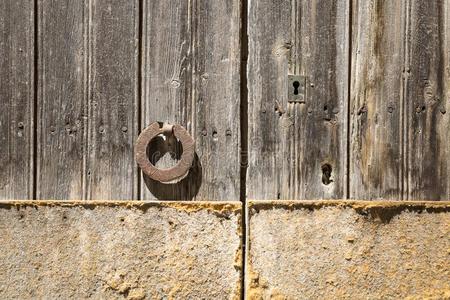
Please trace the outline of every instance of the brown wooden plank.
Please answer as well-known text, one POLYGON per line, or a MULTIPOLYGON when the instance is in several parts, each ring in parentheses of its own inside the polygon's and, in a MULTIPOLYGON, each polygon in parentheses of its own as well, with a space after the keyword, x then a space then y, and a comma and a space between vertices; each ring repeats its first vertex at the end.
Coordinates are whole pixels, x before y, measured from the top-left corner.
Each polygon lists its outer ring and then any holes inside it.
POLYGON ((1 105, 0 114, 0 199, 28 199, 33 197, 33 149, 34 127, 33 123, 34 105, 34 3, 30 0, 5 0, 0 2, 0 101, 1 105))
MULTIPOLYGON (((142 128, 156 121, 180 124, 188 130, 196 141, 196 150, 199 159, 187 177, 177 184, 165 185, 143 178, 146 183, 142 185, 142 199, 192 199, 239 200, 239 143, 240 137, 239 114, 240 93, 239 86, 240 58, 240 0, 213 1, 199 0, 181 1, 144 1, 143 40, 142 128)), ((173 160, 168 153, 155 164, 159 167, 165 167, 176 162, 176 154, 173 160)), ((153 149, 149 155, 156 156, 164 154, 164 142, 153 149)), ((178 148, 168 148, 169 152, 179 152, 178 148)))
POLYGON ((249 107, 248 113, 249 123, 249 168, 247 174, 247 194, 250 199, 305 199, 342 198, 346 195, 347 141, 348 56, 349 30, 349 3, 345 0, 334 1, 265 0, 250 2, 248 19, 249 49, 248 71, 249 107), (305 101, 301 103, 289 103, 288 98, 289 86, 288 73, 306 76, 306 92, 305 101))
POLYGON ((450 117, 449 113, 450 91, 450 1, 428 1, 410 0, 408 14, 410 19, 407 33, 408 41, 408 53, 406 62, 408 73, 406 90, 405 113, 405 127, 406 132, 405 147, 406 160, 405 198, 414 199, 428 199, 433 200, 450 199, 450 117))
POLYGON ((38 136, 37 159, 37 199, 84 199, 84 176, 83 171, 85 167, 87 107, 87 86, 88 76, 87 71, 88 58, 87 33, 89 15, 86 1, 54 0, 38 0, 38 49, 39 54, 38 71, 38 105, 37 120, 38 136))
POLYGON ((137 0, 131 1, 96 0, 91 2, 90 46, 89 73, 89 158, 87 162, 87 199, 137 199, 137 167, 134 161, 133 150, 133 145, 137 137, 138 125, 138 98, 137 89, 139 4, 137 0))
POLYGON ((377 1, 353 0, 352 48, 351 91, 350 109, 351 113, 350 150, 350 197, 358 199, 398 199, 402 197, 402 179, 403 175, 402 156, 403 130, 402 132, 404 93, 403 89, 405 30, 405 24, 406 1, 377 1))

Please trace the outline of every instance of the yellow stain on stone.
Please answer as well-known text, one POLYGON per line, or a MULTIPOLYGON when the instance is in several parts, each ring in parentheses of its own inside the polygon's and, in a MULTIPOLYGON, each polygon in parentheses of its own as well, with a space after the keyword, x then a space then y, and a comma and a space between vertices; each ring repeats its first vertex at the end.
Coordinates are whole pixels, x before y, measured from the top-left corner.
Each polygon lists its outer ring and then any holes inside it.
POLYGON ((238 201, 163 201, 151 201, 129 200, 120 201, 118 200, 0 200, 0 206, 7 206, 24 207, 29 206, 36 207, 45 206, 74 207, 78 206, 87 207, 103 206, 110 207, 121 207, 143 209, 157 206, 162 207, 173 208, 181 211, 190 212, 197 212, 201 210, 205 210, 218 213, 241 213, 241 203, 238 201))
POLYGON ((295 299, 300 295, 305 298, 332 298, 337 299, 382 298, 432 299, 450 299, 449 285, 450 263, 448 259, 448 252, 450 228, 450 201, 367 201, 347 200, 291 201, 287 200, 267 201, 250 200, 248 204, 247 222, 249 229, 247 236, 246 287, 247 299, 295 299))
POLYGON ((33 292, 36 297, 63 298, 94 298, 98 297, 112 299, 158 299, 165 295, 169 299, 186 299, 190 297, 226 297, 230 299, 241 299, 242 248, 241 202, 216 202, 194 201, 190 202, 134 201, 0 201, 0 229, 2 229, 0 263, 0 294, 13 298, 19 298, 33 292), (18 282, 15 286, 8 285, 6 278, 18 282))

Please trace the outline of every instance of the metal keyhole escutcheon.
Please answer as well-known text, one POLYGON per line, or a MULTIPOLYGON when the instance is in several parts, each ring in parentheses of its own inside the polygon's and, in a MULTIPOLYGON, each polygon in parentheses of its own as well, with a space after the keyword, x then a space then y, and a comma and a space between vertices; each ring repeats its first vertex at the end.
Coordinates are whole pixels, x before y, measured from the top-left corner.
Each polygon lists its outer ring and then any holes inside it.
POLYGON ((179 125, 173 125, 165 124, 162 128, 158 122, 154 122, 142 131, 137 140, 135 146, 135 158, 137 163, 143 172, 145 174, 152 179, 164 183, 168 183, 184 177, 189 171, 193 163, 195 148, 195 144, 193 139, 183 127, 179 125), (172 134, 180 141, 183 151, 180 160, 174 167, 167 169, 157 169, 151 162, 147 154, 147 149, 151 141, 159 135, 162 134, 168 135, 172 134))

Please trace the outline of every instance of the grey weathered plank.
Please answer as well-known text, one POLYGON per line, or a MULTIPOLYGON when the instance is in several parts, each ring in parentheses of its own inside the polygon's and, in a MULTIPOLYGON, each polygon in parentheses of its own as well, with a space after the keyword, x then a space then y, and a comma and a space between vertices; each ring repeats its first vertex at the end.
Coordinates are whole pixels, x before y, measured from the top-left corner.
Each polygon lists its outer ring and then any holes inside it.
POLYGON ((263 0, 265 1, 250 1, 248 18, 249 50, 248 71, 249 167, 247 174, 247 194, 250 199, 312 199, 345 197, 346 192, 347 144, 347 126, 349 15, 349 4, 347 0, 329 1, 263 0), (288 103, 288 74, 304 75, 307 79, 305 103, 288 103), (328 173, 327 167, 331 167, 331 178, 328 173))
POLYGON ((91 19, 89 39, 90 54, 89 63, 89 156, 87 163, 87 199, 137 199, 137 167, 134 161, 133 146, 138 130, 138 95, 137 90, 139 5, 137 0, 131 1, 96 0, 91 2, 91 19))
MULTIPOLYGON (((189 109, 190 97, 189 87, 191 83, 190 66, 188 59, 191 41, 190 40, 188 12, 189 8, 189 1, 143 1, 143 7, 142 72, 142 120, 141 129, 156 121, 166 121, 187 126, 190 113, 189 109)), ((151 199, 155 198, 148 189, 146 185, 142 183, 141 192, 142 199, 151 199)), ((175 194, 173 198, 181 197, 183 190, 169 187, 169 191, 175 194)), ((152 181, 157 192, 162 186, 152 181)), ((161 166, 162 162, 156 165, 161 166)))
POLYGON ((405 1, 377 1, 353 0, 352 49, 352 57, 350 103, 350 122, 351 126, 350 137, 350 197, 358 199, 398 199, 402 197, 402 151, 403 136, 402 131, 404 94, 403 87, 404 64, 405 24, 405 1))
MULTIPOLYGON (((198 0, 184 1, 144 1, 143 38, 142 129, 155 121, 176 123, 186 127, 196 141, 196 151, 199 158, 194 167, 186 178, 177 184, 165 185, 143 178, 146 183, 142 185, 142 199, 191 199, 238 200, 240 187, 239 144, 240 136, 239 115, 240 93, 240 0, 214 1, 198 0)), ((162 168, 175 162, 166 154, 156 165, 162 168)), ((151 151, 150 156, 164 155, 164 145, 160 145, 151 151)), ((177 152, 177 148, 168 148, 169 151, 177 152)))
POLYGON ((34 127, 33 123, 34 103, 34 3, 30 0, 5 0, 0 2, 0 102, 1 106, 0 113, 0 199, 28 199, 33 197, 33 149, 34 127))
POLYGON ((446 111, 450 97, 449 84, 449 27, 450 5, 445 1, 354 1, 352 64, 351 113, 350 197, 361 199, 448 199, 450 195, 449 131, 450 127, 449 117, 446 111))
POLYGON ((38 0, 38 50, 39 54, 38 69, 38 96, 37 127, 38 131, 37 162, 37 199, 79 199, 84 198, 84 170, 86 155, 87 92, 88 75, 86 71, 88 62, 88 34, 87 27, 89 18, 87 1, 56 0, 38 0))
POLYGON ((138 55, 138 16, 139 8, 137 2, 122 1, 116 4, 106 0, 76 2, 64 1, 39 1, 39 55, 38 166, 37 175, 38 185, 37 198, 56 199, 131 199, 137 197, 137 169, 134 162, 132 146, 137 135, 138 121, 137 69, 138 55))
POLYGON ((450 199, 450 117, 449 113, 450 87, 450 1, 428 1, 410 0, 408 12, 409 19, 407 32, 408 44, 408 52, 406 64, 408 72, 405 103, 406 136, 405 141, 405 168, 408 172, 405 179, 405 198, 414 199, 429 199, 433 200, 450 199))

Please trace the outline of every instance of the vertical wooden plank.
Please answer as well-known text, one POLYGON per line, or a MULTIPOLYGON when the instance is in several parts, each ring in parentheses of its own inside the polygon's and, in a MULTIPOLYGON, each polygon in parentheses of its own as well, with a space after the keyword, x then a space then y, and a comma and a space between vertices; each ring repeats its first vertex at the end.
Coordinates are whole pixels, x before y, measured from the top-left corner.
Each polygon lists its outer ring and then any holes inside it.
POLYGON ((448 48, 450 44, 449 5, 446 1, 411 1, 354 1, 353 34, 354 46, 352 50, 351 133, 351 164, 350 193, 352 198, 367 199, 448 199, 450 194, 449 163, 450 144, 448 140, 450 125, 447 109, 450 98, 449 85, 450 72, 448 48))
MULTIPOLYGON (((143 1, 143 21, 142 58, 143 62, 142 71, 142 129, 156 121, 164 121, 187 126, 190 114, 190 100, 191 68, 189 59, 190 55, 191 40, 189 22, 190 18, 189 9, 189 1, 143 1)), ((141 188, 141 199, 174 198, 183 198, 185 190, 176 186, 163 189, 164 186, 143 177, 141 188)), ((174 163, 171 158, 162 158, 156 165, 162 168, 174 163)))
POLYGON ((90 8, 91 18, 89 45, 90 49, 89 70, 89 157, 87 163, 87 199, 137 199, 137 170, 133 154, 133 144, 137 137, 138 123, 138 96, 137 91, 139 4, 137 0, 133 1, 91 0, 90 8))
POLYGON ((79 199, 84 198, 84 176, 83 172, 85 164, 87 111, 86 107, 87 85, 87 79, 86 67, 88 60, 87 37, 87 28, 89 16, 87 12, 87 3, 83 1, 57 0, 38 0, 39 15, 38 20, 38 50, 39 54, 38 69, 38 118, 37 122, 38 136, 37 159, 37 199, 79 199))
POLYGON ((241 0, 212 1, 208 0, 192 1, 193 8, 192 15, 192 28, 195 33, 192 43, 193 62, 192 87, 192 123, 196 125, 193 133, 196 144, 197 152, 200 158, 202 167, 202 184, 198 199, 227 200, 240 200, 240 121, 239 117, 240 109, 240 42, 241 0))
POLYGON ((405 151, 406 155, 406 176, 405 198, 413 199, 446 200, 450 199, 450 118, 449 114, 450 88, 450 1, 428 1, 410 0, 408 38, 409 44, 407 62, 408 76, 406 92, 406 118, 407 122, 405 128, 407 132, 405 151))
POLYGON ((265 0, 249 2, 248 32, 249 37, 248 83, 249 97, 249 168, 247 174, 247 194, 250 199, 305 199, 342 198, 346 195, 348 83, 349 3, 345 0, 334 1, 265 0), (288 94, 291 89, 288 82, 288 74, 302 75, 306 77, 306 90, 305 101, 293 103, 288 101, 288 94))
MULTIPOLYGON (((196 151, 199 159, 186 178, 177 184, 163 185, 145 178, 142 193, 144 199, 178 199, 239 200, 239 177, 240 167, 239 144, 240 136, 239 115, 240 93, 239 87, 240 57, 240 0, 212 1, 201 0, 179 1, 158 1, 144 2, 143 41, 143 87, 142 128, 155 121, 176 123, 186 127, 196 141, 196 151)), ((167 154, 155 164, 161 168, 175 162, 167 154)), ((162 146, 155 148, 151 155, 163 155, 162 146)), ((168 150, 177 153, 176 147, 168 150)))
POLYGON ((34 104, 34 2, 30 0, 5 0, 0 2, 0 101, 1 105, 0 114, 0 199, 29 199, 33 197, 33 149, 34 128, 33 124, 34 104))
POLYGON ((406 73, 404 66, 405 24, 406 1, 353 0, 352 49, 351 89, 350 112, 351 125, 350 138, 351 143, 350 160, 350 197, 358 199, 400 199, 402 195, 402 185, 403 169, 402 164, 403 124, 403 104, 405 100, 403 88, 403 77, 406 73))

